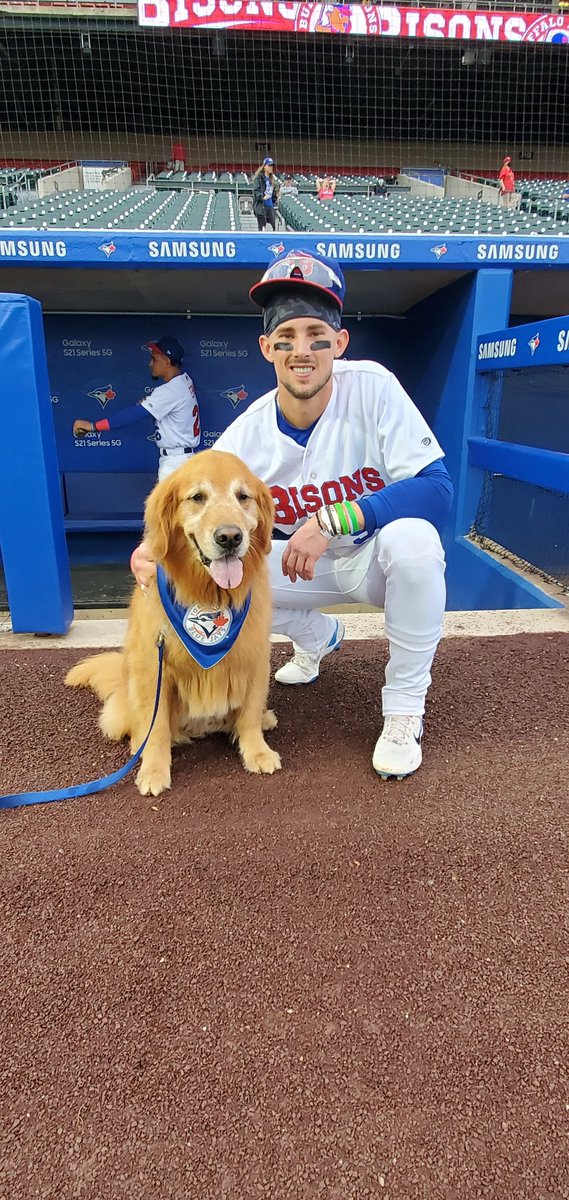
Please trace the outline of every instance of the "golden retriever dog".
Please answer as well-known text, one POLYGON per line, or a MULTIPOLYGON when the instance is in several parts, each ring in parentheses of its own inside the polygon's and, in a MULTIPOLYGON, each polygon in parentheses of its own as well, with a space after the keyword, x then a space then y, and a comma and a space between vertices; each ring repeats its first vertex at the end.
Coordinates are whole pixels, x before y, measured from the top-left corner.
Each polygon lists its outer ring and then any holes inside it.
POLYGON ((88 657, 69 670, 66 685, 91 687, 105 703, 98 722, 104 734, 115 741, 130 735, 132 753, 142 744, 150 726, 155 700, 158 664, 157 641, 162 630, 165 638, 162 690, 155 724, 142 756, 136 783, 141 794, 156 796, 171 785, 171 746, 211 732, 226 731, 237 743, 246 770, 271 774, 281 766, 279 755, 268 746, 262 732, 276 727, 276 717, 266 706, 269 682, 271 609, 269 580, 265 557, 270 551, 275 506, 269 489, 235 456, 209 449, 196 455, 154 488, 145 506, 145 540, 169 583, 173 595, 190 617, 197 612, 206 638, 244 609, 249 595, 250 603, 238 637, 222 660, 206 668, 193 659, 166 616, 155 577, 145 593, 135 587, 129 611, 124 650, 88 657))

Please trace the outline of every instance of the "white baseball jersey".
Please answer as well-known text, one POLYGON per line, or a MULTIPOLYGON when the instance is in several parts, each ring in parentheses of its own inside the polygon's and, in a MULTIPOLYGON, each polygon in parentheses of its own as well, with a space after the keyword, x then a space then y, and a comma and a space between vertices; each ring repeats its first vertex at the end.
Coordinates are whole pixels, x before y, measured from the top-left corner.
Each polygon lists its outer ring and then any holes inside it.
MULTIPOLYGON (((258 399, 226 429, 215 444, 216 449, 234 453, 270 487, 275 501, 275 526, 288 536, 322 505, 347 500, 356 501, 398 481, 410 478, 432 462, 443 457, 444 453, 423 417, 394 375, 381 365, 371 361, 336 361, 333 368, 333 388, 331 398, 304 448, 278 429, 276 413, 276 388, 258 399)), ((354 546, 353 537, 340 537, 330 544, 329 553, 344 557, 354 546)))
POLYGON ((183 373, 156 387, 149 396, 141 401, 142 406, 154 417, 157 430, 156 439, 160 448, 172 450, 198 446, 200 438, 200 414, 195 389, 192 381, 187 373, 183 373))

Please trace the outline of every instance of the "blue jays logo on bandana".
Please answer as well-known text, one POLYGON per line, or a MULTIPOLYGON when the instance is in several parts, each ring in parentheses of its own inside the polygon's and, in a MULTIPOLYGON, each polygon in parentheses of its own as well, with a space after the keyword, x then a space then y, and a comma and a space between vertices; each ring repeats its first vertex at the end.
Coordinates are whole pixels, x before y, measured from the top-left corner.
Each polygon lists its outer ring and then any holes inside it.
POLYGON ((250 607, 251 593, 247 596, 243 608, 239 609, 228 607, 218 610, 206 610, 198 603, 185 609, 175 598, 172 585, 161 566, 157 567, 157 582, 161 603, 172 628, 190 655, 198 665, 207 670, 220 662, 232 648, 238 637, 250 607))
POLYGON ((204 610, 197 604, 186 610, 183 620, 183 626, 189 636, 200 644, 211 645, 218 645, 228 638, 233 620, 232 612, 229 608, 213 611, 204 610))

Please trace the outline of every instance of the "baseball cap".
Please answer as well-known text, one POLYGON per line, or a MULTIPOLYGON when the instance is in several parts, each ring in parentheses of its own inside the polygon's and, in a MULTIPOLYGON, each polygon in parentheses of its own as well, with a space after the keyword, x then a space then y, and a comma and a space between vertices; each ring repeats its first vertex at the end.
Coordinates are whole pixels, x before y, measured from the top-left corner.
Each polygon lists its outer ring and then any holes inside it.
POLYGON ((263 160, 263 164, 261 165, 274 165, 274 160, 270 157, 265 157, 263 160))
POLYGON ((163 336, 160 340, 147 343, 144 348, 156 353, 161 354, 169 358, 172 364, 177 365, 181 364, 185 353, 184 349, 176 339, 168 336, 163 336))
POLYGON ((345 290, 345 281, 342 271, 335 261, 327 259, 311 251, 299 249, 286 251, 272 261, 259 282, 250 289, 249 297, 263 309, 276 293, 294 289, 298 292, 302 290, 307 296, 318 292, 328 297, 342 312, 345 290))
POLYGON ((509 156, 505 156, 503 161, 506 163, 508 163, 512 161, 511 157, 509 156))

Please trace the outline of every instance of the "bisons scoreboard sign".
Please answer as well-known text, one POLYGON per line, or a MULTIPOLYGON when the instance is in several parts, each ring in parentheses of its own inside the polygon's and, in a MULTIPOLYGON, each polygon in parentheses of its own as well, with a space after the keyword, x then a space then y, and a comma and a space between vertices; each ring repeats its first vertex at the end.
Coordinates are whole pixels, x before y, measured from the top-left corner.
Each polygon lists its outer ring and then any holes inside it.
POLYGON ((429 38, 569 44, 569 12, 540 14, 517 12, 484 12, 421 8, 370 6, 343 4, 258 2, 254 0, 138 0, 139 24, 145 26, 178 27, 312 33, 415 38, 429 38))

